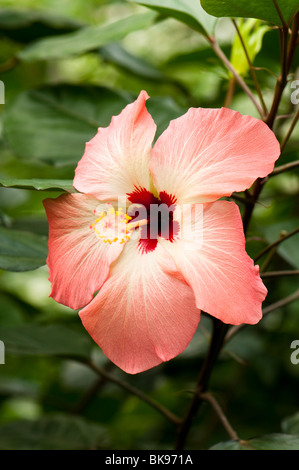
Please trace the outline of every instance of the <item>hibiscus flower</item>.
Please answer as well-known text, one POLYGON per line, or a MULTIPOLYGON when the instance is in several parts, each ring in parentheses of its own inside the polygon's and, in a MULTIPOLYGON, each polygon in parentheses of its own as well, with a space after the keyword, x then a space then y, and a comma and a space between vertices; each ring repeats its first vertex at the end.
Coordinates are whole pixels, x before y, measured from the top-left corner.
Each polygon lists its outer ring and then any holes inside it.
POLYGON ((189 344, 197 328, 202 310, 228 324, 256 324, 262 318, 262 307, 267 291, 259 275, 259 270, 245 251, 245 239, 239 208, 234 202, 219 199, 250 187, 257 177, 265 177, 271 172, 280 153, 280 146, 273 132, 261 121, 228 109, 212 109, 192 108, 184 115, 170 122, 169 126, 153 144, 156 126, 146 107, 147 93, 142 91, 136 101, 126 106, 118 116, 114 117, 107 128, 99 128, 94 138, 86 144, 85 152, 76 169, 73 184, 78 193, 60 195, 57 199, 45 199, 44 204, 49 223, 49 279, 52 285, 51 296, 58 302, 78 310, 83 325, 108 358, 124 371, 134 374, 149 369, 180 354, 189 344), (152 207, 159 209, 158 218, 153 216, 152 207), (119 200, 126 201, 120 208, 119 200))

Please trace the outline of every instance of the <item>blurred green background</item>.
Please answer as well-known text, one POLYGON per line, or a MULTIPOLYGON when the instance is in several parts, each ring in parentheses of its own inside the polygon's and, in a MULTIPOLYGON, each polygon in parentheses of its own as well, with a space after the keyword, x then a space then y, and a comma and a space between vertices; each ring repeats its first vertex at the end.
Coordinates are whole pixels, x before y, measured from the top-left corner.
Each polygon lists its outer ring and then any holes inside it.
MULTIPOLYGON (((173 449, 176 435, 175 427, 153 408, 121 387, 101 377, 87 365, 90 360, 118 378, 139 389, 180 416, 184 415, 207 348, 211 325, 210 317, 204 315, 193 341, 185 352, 170 362, 136 376, 128 376, 109 363, 82 327, 77 313, 49 299, 50 287, 45 261, 47 253, 47 222, 41 201, 47 197, 57 197, 71 182, 77 162, 83 154, 85 142, 94 135, 98 126, 104 126, 144 89, 149 93, 148 107, 158 126, 158 135, 166 128, 170 120, 184 113, 190 106, 221 107, 226 101, 231 77, 201 34, 175 18, 155 17, 152 11, 133 2, 89 0, 30 0, 24 1, 0 0, 0 79, 5 83, 5 104, 0 105, 0 278, 0 339, 5 343, 5 364, 0 364, 0 449, 173 449), (91 28, 69 43, 62 38, 99 25, 109 27, 99 35, 91 28), (59 182, 48 192, 42 182, 50 179, 59 182), (58 44, 40 43, 41 39, 59 36, 58 44), (21 189, 27 185, 31 179, 32 189, 21 189), (71 50, 75 43, 78 53, 71 50)), ((299 300, 271 312, 257 326, 243 328, 225 348, 213 372, 210 388, 241 438, 246 439, 274 433, 299 434, 298 395, 299 365, 291 362, 291 342, 299 338, 299 300)), ((269 181, 256 208, 248 235, 247 250, 254 257, 268 244, 276 240, 283 230, 289 232, 299 227, 299 185, 298 170, 276 176, 269 181)), ((277 29, 255 21, 258 35, 253 59, 266 103, 270 104, 280 61, 277 29)), ((229 438, 210 404, 203 404, 188 437, 188 449, 207 449, 229 438)), ((223 18, 217 22, 216 33, 221 48, 240 70, 249 86, 253 85, 248 69, 242 70, 244 58, 235 44, 236 32, 230 20, 223 18)), ((298 236, 294 236, 280 245, 269 262, 268 271, 299 270, 298 236)), ((298 291, 298 276, 264 278, 269 291, 265 307, 298 291)), ((275 128, 278 137, 282 139, 291 123, 290 84, 282 102, 275 128)), ((230 107, 242 113, 258 117, 256 110, 241 88, 236 86, 230 107)), ((282 165, 299 159, 299 134, 296 130, 279 160, 282 165)), ((293 74, 299 64, 296 56, 293 74)))

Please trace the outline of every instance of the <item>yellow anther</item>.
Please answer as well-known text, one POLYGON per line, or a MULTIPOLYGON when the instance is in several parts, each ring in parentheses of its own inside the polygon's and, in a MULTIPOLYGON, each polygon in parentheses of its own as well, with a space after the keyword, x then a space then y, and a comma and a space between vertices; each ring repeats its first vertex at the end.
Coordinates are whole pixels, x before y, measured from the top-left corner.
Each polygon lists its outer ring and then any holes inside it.
POLYGON ((108 202, 106 211, 101 211, 100 214, 97 210, 93 210, 96 217, 96 221, 90 225, 90 229, 94 230, 97 237, 105 243, 111 244, 117 242, 122 244, 131 238, 131 234, 133 233, 134 229, 139 224, 127 224, 132 218, 125 213, 121 207, 116 210, 108 202))

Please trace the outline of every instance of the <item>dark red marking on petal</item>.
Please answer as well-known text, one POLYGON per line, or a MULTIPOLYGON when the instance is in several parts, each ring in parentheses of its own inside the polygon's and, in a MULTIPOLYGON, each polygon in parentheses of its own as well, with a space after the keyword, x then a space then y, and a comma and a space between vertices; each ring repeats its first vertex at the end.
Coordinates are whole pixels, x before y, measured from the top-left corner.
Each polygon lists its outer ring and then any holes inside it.
MULTIPOLYGON (((179 235, 180 227, 179 223, 178 221, 174 221, 172 220, 169 224, 169 232, 167 237, 167 234, 164 238, 172 242, 173 242, 175 238, 179 235)), ((163 237, 163 233, 161 233, 162 238, 163 237)))
MULTIPOLYGON (((149 191, 144 188, 135 187, 134 191, 128 194, 127 193, 128 199, 132 204, 142 205, 146 210, 146 216, 149 224, 140 227, 141 237, 138 246, 142 253, 146 253, 154 251, 158 242, 158 237, 162 237, 167 240, 173 242, 176 237, 179 233, 180 227, 178 222, 173 220, 173 213, 175 209, 175 205, 177 200, 174 195, 170 195, 164 191, 159 193, 159 198, 154 195, 149 191), (156 206, 153 211, 153 206, 151 210, 152 205, 156 206)), ((138 207, 137 209, 137 215, 135 210, 132 221, 138 220, 138 207)), ((129 215, 133 215, 128 212, 129 215)))
POLYGON ((167 204, 169 208, 171 205, 175 205, 176 201, 177 203, 177 199, 174 195, 170 195, 164 191, 163 191, 159 193, 159 196, 161 203, 167 204))
POLYGON ((157 246, 158 242, 157 238, 151 238, 147 236, 148 226, 145 226, 141 227, 141 237, 138 244, 138 247, 142 253, 148 253, 154 251, 157 246))
POLYGON ((150 205, 153 204, 159 204, 160 202, 158 198, 154 196, 151 192, 143 188, 137 188, 135 187, 134 191, 128 194, 127 193, 128 199, 132 204, 140 204, 144 206, 149 212, 150 209, 150 205))

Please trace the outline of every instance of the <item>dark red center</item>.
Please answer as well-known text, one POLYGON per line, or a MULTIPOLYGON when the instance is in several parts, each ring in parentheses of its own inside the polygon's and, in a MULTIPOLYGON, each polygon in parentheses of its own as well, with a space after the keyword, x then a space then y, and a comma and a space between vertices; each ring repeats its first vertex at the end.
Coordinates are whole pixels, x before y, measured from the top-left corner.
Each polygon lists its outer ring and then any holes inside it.
POLYGON ((128 215, 132 215, 132 222, 146 218, 148 222, 147 224, 140 227, 141 234, 139 243, 139 247, 142 252, 147 253, 155 250, 158 242, 158 237, 161 237, 172 242, 179 233, 179 223, 173 220, 173 213, 175 209, 176 199, 175 197, 164 192, 160 192, 158 197, 154 195, 149 191, 143 188, 136 188, 135 190, 127 195, 129 201, 133 204, 141 205, 142 209, 139 211, 135 209, 133 214, 128 211, 128 215))

